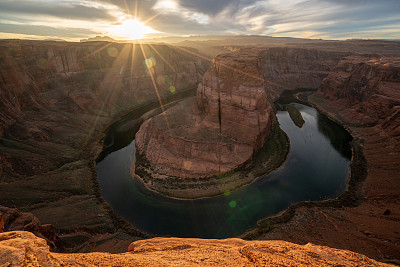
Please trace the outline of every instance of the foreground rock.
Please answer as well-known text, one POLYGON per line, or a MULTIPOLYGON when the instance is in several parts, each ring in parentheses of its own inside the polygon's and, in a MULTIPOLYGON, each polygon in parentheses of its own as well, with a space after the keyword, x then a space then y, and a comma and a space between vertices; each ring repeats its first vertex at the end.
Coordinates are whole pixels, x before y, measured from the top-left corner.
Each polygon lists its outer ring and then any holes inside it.
POLYGON ((42 225, 37 217, 35 217, 32 213, 22 212, 15 208, 8 208, 0 205, 0 232, 5 231, 28 231, 33 233, 37 236, 46 240, 47 244, 52 251, 60 252, 65 250, 61 240, 57 234, 54 225, 48 224, 42 225))
MULTIPOLYGON (((262 71, 261 60, 257 52, 242 52, 218 56, 204 77, 202 83, 198 86, 196 98, 186 100, 169 109, 163 113, 145 122, 136 135, 137 160, 134 172, 139 176, 152 176, 147 184, 152 188, 160 191, 153 183, 154 179, 166 179, 170 177, 192 178, 201 179, 218 176, 237 169, 250 162, 254 156, 263 146, 267 138, 270 134, 274 118, 274 114, 266 92, 266 86, 262 71)), ((235 188, 226 188, 223 190, 230 190, 235 188)), ((225 192, 220 190, 219 194, 225 192)), ((186 183, 183 179, 181 183, 186 183)))
POLYGON ((79 265, 86 266, 199 266, 307 266, 389 266, 353 252, 308 244, 303 246, 283 241, 246 241, 239 239, 211 240, 199 239, 159 238, 134 242, 129 247, 130 252, 121 254, 98 253, 78 254, 70 254, 50 253, 45 241, 27 232, 9 232, 0 234, 0 266, 20 266, 24 265, 35 266, 75 266, 79 265))

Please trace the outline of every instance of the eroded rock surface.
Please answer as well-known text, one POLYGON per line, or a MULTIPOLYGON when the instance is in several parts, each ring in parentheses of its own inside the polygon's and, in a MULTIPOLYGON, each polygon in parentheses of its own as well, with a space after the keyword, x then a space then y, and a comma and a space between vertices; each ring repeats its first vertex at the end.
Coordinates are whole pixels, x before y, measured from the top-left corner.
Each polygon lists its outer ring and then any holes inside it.
POLYGON ((0 234, 0 264, 7 266, 20 266, 24 265, 35 266, 110 266, 208 266, 339 266, 391 266, 368 258, 363 255, 344 250, 333 249, 328 247, 318 246, 312 244, 300 245, 282 241, 245 241, 241 239, 210 240, 200 239, 160 238, 134 242, 130 245, 128 253, 116 254, 102 253, 70 254, 50 253, 45 241, 27 232, 9 232, 0 234))
POLYGON ((322 81, 336 65, 341 58, 353 54, 349 51, 329 51, 320 49, 292 47, 276 47, 272 48, 266 49, 261 53, 263 70, 267 84, 268 91, 272 99, 276 99, 285 90, 289 90, 301 88, 316 89, 319 87, 322 81))
POLYGON ((198 86, 196 98, 186 100, 167 110, 163 113, 145 122, 136 135, 136 141, 137 154, 148 162, 150 166, 137 165, 135 172, 143 171, 156 178, 167 176, 187 178, 203 178, 223 174, 241 167, 253 157, 256 152, 260 150, 269 134, 272 126, 274 115, 266 90, 260 58, 257 52, 241 52, 232 54, 221 55, 214 59, 212 65, 204 77, 202 83, 198 86))
POLYGON ((42 225, 37 217, 36 217, 31 213, 26 212, 22 212, 15 208, 8 208, 0 205, 0 232, 5 231, 28 231, 33 233, 37 236, 42 238, 46 240, 50 248, 54 251, 63 251, 64 247, 61 240, 57 234, 54 225, 48 224, 42 225))
POLYGON ((330 105, 335 107, 341 114, 345 120, 355 122, 360 125, 370 125, 380 124, 386 130, 395 135, 400 135, 400 58, 391 58, 387 57, 375 58, 370 58, 358 56, 352 56, 341 60, 339 63, 324 81, 318 91, 318 93, 330 102, 330 105))

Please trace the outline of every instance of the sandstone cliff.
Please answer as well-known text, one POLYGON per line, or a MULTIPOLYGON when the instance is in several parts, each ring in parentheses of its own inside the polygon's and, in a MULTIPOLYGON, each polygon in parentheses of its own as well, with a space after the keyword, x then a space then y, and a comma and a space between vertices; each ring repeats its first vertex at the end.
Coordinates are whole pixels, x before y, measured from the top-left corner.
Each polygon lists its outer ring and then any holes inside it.
POLYGON ((136 135, 135 141, 138 158, 144 158, 148 165, 137 163, 134 172, 140 176, 152 175, 147 184, 154 189, 158 188, 153 185, 154 179, 163 179, 169 177, 194 178, 201 179, 218 175, 237 169, 252 159, 255 153, 261 149, 271 130, 274 115, 266 91, 261 64, 261 59, 256 51, 250 51, 217 56, 213 61, 202 82, 198 87, 196 98, 186 100, 169 109, 163 113, 145 122, 136 135))
POLYGON ((386 131, 390 131, 394 135, 400 135, 400 58, 390 58, 386 57, 378 58, 369 58, 357 56, 352 56, 341 60, 339 63, 323 82, 318 90, 318 94, 328 100, 341 114, 346 121, 350 121, 362 125, 375 125, 379 123, 386 131))
POLYGON ((290 90, 300 88, 317 89, 323 80, 333 68, 334 68, 341 58, 352 54, 352 52, 332 51, 328 51, 320 49, 313 49, 311 45, 310 48, 281 47, 277 47, 266 49, 265 48, 261 55, 262 59, 262 66, 267 84, 268 91, 272 98, 275 99, 285 90, 290 90))
MULTIPOLYGON (((153 80, 161 97, 184 90, 197 85, 208 66, 207 62, 176 47, 160 45, 139 45, 97 42, 73 44, 69 43, 13 41, 3 41, 0 45, 0 58, 1 62, 0 76, 1 92, 0 99, 1 123, 0 134, 21 116, 21 110, 44 109, 62 111, 73 113, 108 116, 130 108, 135 104, 157 99, 157 94, 154 89, 153 80)), ((30 129, 27 134, 49 136, 40 129, 30 129)))
POLYGON ((35 217, 32 213, 22 212, 15 208, 9 208, 0 206, 0 234, 3 230, 6 231, 28 231, 33 233, 37 236, 46 240, 47 244, 52 251, 63 251, 64 247, 58 235, 57 234, 54 226, 49 224, 42 225, 37 217, 35 217))
POLYGON ((119 266, 241 266, 365 266, 391 266, 368 258, 363 255, 344 250, 333 249, 328 247, 318 246, 312 244, 300 245, 282 241, 246 241, 239 239, 211 240, 168 238, 158 238, 135 242, 130 245, 128 253, 116 254, 102 253, 70 254, 50 253, 45 241, 27 232, 9 232, 0 234, 0 264, 6 266, 20 266, 24 265, 35 266, 119 266))

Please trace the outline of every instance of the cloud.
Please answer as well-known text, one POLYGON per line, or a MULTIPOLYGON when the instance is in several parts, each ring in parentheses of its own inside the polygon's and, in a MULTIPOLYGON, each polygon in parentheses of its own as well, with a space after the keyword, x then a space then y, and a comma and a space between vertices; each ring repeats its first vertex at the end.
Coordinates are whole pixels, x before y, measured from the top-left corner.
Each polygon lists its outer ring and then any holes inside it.
POLYGON ((97 33, 87 29, 67 28, 57 28, 45 26, 24 25, 4 24, 0 23, 1 32, 5 33, 24 34, 28 34, 32 36, 43 36, 47 38, 51 37, 64 38, 67 36, 69 38, 83 38, 90 34, 95 34, 97 33))
POLYGON ((307 36, 315 38, 349 38, 364 37, 370 33, 370 38, 398 38, 399 34, 398 28, 400 17, 400 0, 288 0, 284 1, 278 0, 46 0, 21 0, 17 1, 1 0, 0 7, 0 32, 4 32, 4 25, 19 25, 16 29, 23 34, 29 34, 29 26, 42 26, 48 31, 47 27, 64 29, 62 32, 71 37, 81 33, 86 29, 87 34, 106 32, 114 25, 121 24, 124 20, 136 17, 154 29, 166 35, 255 34, 261 35, 302 37, 307 36), (22 32, 25 24, 26 31, 22 32), (77 33, 72 33, 74 28, 77 33))
POLYGON ((210 18, 207 14, 188 9, 180 5, 180 3, 175 0, 158 0, 154 6, 151 8, 153 9, 161 14, 171 15, 179 17, 186 21, 191 20, 195 21, 199 24, 208 24, 210 19, 210 18))
POLYGON ((0 7, 1 13, 28 16, 47 16, 70 19, 89 20, 111 20, 116 18, 110 13, 113 11, 111 5, 102 5, 95 2, 85 1, 44 1, 38 0, 34 1, 30 0, 17 0, 19 1, 2 0, 0 3, 0 7))

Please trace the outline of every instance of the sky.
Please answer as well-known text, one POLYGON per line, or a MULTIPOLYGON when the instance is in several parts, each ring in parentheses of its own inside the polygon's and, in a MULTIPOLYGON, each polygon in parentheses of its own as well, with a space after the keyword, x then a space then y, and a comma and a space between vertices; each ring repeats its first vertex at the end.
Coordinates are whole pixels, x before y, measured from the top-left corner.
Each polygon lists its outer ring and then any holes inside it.
POLYGON ((400 0, 242 0, 0 0, 0 38, 59 39, 75 41, 96 36, 109 36, 115 39, 129 39, 149 37, 203 35, 263 35, 281 37, 291 37, 323 39, 400 39, 400 0))

